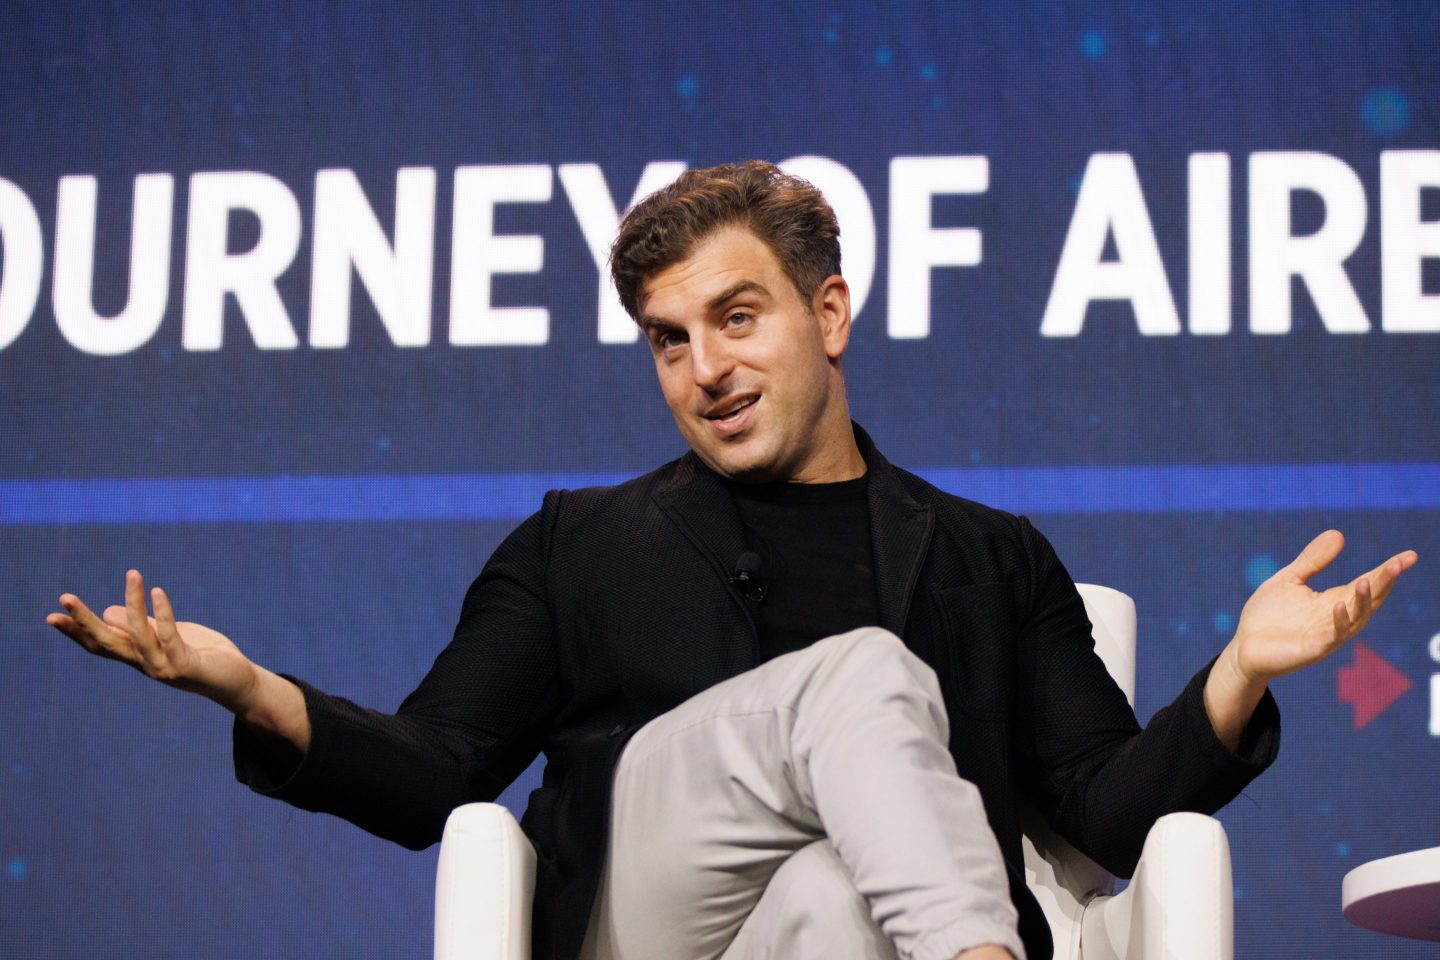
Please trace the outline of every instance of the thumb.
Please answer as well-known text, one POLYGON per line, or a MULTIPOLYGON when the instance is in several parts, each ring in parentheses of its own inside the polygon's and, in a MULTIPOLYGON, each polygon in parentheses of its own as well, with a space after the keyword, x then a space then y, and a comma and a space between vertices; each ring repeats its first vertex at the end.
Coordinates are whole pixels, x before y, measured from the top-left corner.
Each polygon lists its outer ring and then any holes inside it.
MULTIPOLYGON (((102 620, 108 625, 128 634, 129 630, 126 606, 112 605, 106 608, 102 615, 102 620)), ((146 617, 152 629, 157 625, 154 617, 146 617)))
POLYGON ((1339 531, 1331 529, 1324 532, 1313 539, 1287 568, 1288 572, 1303 583, 1325 568, 1337 557, 1344 547, 1344 537, 1339 531))

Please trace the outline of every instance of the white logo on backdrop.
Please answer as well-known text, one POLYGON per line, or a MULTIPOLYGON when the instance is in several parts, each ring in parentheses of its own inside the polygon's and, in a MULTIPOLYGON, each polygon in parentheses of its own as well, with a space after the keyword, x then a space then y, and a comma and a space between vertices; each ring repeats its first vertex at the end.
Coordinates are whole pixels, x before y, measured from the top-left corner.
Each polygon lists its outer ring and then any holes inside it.
MULTIPOLYGON (((1294 281, 1304 284, 1328 333, 1365 333, 1373 328, 1345 265, 1369 235, 1380 248, 1379 329, 1391 333, 1440 333, 1440 294, 1424 292, 1423 261, 1440 258, 1440 222, 1422 218, 1422 193, 1440 187, 1440 150, 1398 150, 1381 153, 1376 212, 1355 169, 1336 157, 1318 152, 1260 152, 1249 155, 1247 168, 1248 332, 1281 335, 1292 329, 1294 281), (1291 203, 1300 192, 1317 198, 1323 212, 1318 229, 1296 235, 1291 203)), ((1092 301, 1126 301, 1132 306, 1139 335, 1218 335, 1232 332, 1232 169, 1229 154, 1196 152, 1187 159, 1187 311, 1182 321, 1133 158, 1126 153, 1097 153, 1087 163, 1038 330, 1043 337, 1079 337, 1092 301)), ((595 333, 599 344, 632 343, 638 336, 606 276, 605 261, 621 212, 597 163, 464 166, 454 169, 450 222, 449 309, 444 336, 455 348, 545 345, 551 338, 550 314, 544 306, 497 306, 491 293, 496 276, 544 273, 546 237, 496 231, 496 208, 506 204, 552 204, 558 178, 598 276, 595 333)), ((349 345, 353 283, 362 283, 391 342, 399 348, 427 347, 435 336, 434 297, 438 171, 427 166, 397 170, 393 229, 388 235, 353 170, 318 170, 308 224, 310 289, 306 343, 317 350, 349 345)), ((289 185, 263 172, 195 172, 188 181, 180 320, 182 348, 191 352, 222 349, 226 297, 233 297, 254 344, 261 350, 290 350, 301 346, 294 305, 285 303, 275 281, 293 266, 307 232, 305 214, 289 185), (227 249, 233 215, 249 215, 258 225, 254 245, 241 252, 227 249)), ((176 177, 148 172, 133 179, 127 302, 108 317, 94 308, 98 189, 95 176, 65 176, 58 181, 51 273, 53 314, 60 334, 79 352, 113 356, 137 350, 154 338, 168 310, 176 177)), ((934 225, 936 197, 988 194, 992 174, 987 156, 894 156, 889 165, 886 331, 894 339, 923 339, 930 335, 932 280, 937 269, 982 267, 984 243, 979 227, 934 225)), ((0 178, 0 350, 15 342, 35 317, 45 268, 45 239, 35 204, 19 186, 0 178)), ((831 158, 802 155, 781 165, 822 188, 841 221, 843 254, 857 318, 870 293, 878 256, 876 217, 866 189, 849 169, 831 158)), ((671 181, 685 164, 658 160, 647 165, 625 206, 671 181)))

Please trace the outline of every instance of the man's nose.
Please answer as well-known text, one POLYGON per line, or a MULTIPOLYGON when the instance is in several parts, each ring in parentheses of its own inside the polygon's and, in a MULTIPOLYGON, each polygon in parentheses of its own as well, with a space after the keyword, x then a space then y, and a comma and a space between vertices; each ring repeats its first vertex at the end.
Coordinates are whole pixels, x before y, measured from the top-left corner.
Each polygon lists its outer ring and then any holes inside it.
POLYGON ((734 368, 733 358, 725 342, 717 338, 701 337, 691 340, 691 358, 692 376, 697 386, 708 391, 719 389, 734 368))

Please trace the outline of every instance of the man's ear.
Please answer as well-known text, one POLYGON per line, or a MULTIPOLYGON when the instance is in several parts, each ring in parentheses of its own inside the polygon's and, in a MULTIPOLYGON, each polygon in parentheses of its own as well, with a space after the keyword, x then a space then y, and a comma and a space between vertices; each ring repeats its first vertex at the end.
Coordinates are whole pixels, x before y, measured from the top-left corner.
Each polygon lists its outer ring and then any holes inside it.
POLYGON ((847 348, 850 334, 850 295, 847 282, 840 275, 832 275, 824 280, 812 298, 812 310, 819 323, 827 357, 832 362, 838 362, 847 348))

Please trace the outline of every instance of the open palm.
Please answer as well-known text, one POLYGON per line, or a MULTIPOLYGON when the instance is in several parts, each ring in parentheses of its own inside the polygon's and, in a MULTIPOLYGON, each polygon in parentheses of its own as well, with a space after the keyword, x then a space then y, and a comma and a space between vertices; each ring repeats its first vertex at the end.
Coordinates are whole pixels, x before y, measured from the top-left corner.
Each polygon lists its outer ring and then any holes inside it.
POLYGON ((255 682, 255 666, 226 635, 196 622, 177 622, 167 596, 159 587, 150 592, 155 616, 147 615, 142 577, 134 569, 126 575, 125 606, 108 606, 101 618, 73 593, 60 596, 60 605, 68 612, 51 614, 46 621, 93 654, 126 663, 150 677, 177 688, 197 693, 229 706, 239 701, 255 682))
POLYGON ((1264 682, 1322 660, 1360 632, 1385 600, 1398 577, 1418 560, 1414 551, 1403 551, 1347 584, 1320 591, 1311 590, 1307 581, 1330 564, 1344 548, 1344 536, 1332 529, 1314 538, 1293 561, 1260 586, 1243 607, 1236 633, 1236 665, 1248 679, 1264 682))

